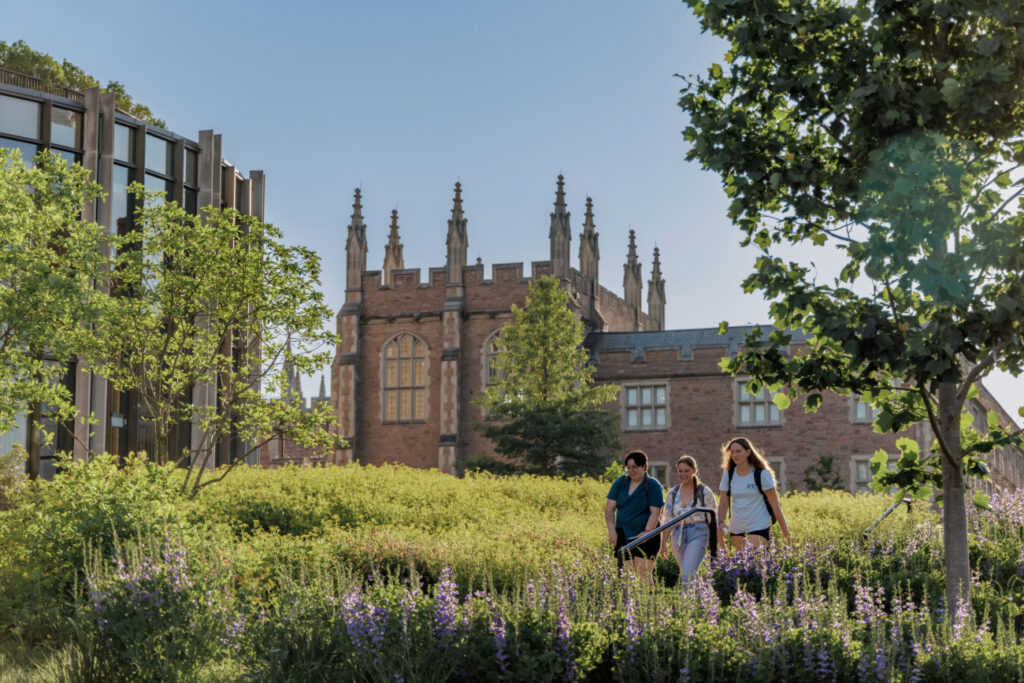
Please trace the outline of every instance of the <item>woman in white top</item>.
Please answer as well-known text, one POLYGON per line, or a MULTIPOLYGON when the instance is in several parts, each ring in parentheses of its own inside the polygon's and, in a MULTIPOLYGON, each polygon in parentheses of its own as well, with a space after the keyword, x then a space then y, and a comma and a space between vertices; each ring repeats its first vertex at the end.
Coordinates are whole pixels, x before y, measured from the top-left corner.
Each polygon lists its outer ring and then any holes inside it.
MULTIPOLYGON (((708 547, 710 528, 710 522, 708 513, 695 513, 662 534, 662 557, 667 558, 668 547, 671 546, 673 554, 680 568, 680 586, 685 589, 701 564, 708 547)), ((715 507, 716 501, 713 492, 699 480, 697 475, 698 469, 695 459, 688 455, 683 455, 676 463, 679 483, 667 493, 664 517, 665 521, 672 519, 695 507, 715 507)))
POLYGON ((745 546, 762 547, 769 542, 769 532, 773 519, 778 522, 785 539, 790 540, 790 531, 781 507, 775 484, 775 476, 763 455, 745 437, 737 437, 728 442, 722 449, 722 476, 718 509, 719 528, 718 532, 720 542, 724 543, 724 532, 728 530, 733 547, 738 550, 745 546), (728 525, 725 520, 730 517, 728 525))

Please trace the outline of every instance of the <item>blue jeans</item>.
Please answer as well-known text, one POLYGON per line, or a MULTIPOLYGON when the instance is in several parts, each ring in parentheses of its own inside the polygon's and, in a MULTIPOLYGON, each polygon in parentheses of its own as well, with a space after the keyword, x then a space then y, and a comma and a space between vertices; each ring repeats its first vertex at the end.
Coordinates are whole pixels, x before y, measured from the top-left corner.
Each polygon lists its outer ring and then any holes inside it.
POLYGON ((685 590, 701 563, 708 547, 709 533, 707 525, 703 523, 683 525, 673 531, 671 547, 676 560, 680 568, 680 586, 685 590))

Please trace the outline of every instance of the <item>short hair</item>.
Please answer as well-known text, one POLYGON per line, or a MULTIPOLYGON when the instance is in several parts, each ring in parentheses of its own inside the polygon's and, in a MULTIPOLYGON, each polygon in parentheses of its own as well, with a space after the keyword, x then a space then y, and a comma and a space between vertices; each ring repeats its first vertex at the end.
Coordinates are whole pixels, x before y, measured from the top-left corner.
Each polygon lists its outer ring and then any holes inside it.
POLYGON ((637 466, 646 467, 648 463, 648 456, 641 450, 632 450, 624 457, 624 464, 628 464, 628 461, 632 459, 637 466))

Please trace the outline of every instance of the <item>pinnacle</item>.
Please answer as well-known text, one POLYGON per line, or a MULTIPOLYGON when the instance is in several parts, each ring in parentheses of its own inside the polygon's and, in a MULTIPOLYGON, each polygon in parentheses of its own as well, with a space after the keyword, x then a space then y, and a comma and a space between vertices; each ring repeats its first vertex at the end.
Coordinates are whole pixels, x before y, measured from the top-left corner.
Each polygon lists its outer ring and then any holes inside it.
POLYGON ((586 208, 584 224, 584 232, 588 234, 593 232, 595 227, 593 216, 593 202, 591 197, 586 197, 586 208))
POLYGON ((361 200, 361 192, 360 188, 356 188, 354 193, 353 214, 351 215, 352 221, 352 225, 359 225, 363 223, 361 200))

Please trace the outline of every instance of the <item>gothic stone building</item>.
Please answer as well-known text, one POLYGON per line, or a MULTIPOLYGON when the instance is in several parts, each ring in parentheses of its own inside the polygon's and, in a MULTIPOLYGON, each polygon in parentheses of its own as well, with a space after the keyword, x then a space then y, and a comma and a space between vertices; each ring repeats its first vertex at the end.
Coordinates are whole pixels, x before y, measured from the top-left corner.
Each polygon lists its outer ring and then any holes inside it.
MULTIPOLYGON (((587 332, 586 342, 597 380, 621 385, 618 401, 607 407, 620 415, 622 445, 642 449, 650 455, 654 474, 665 484, 675 483, 674 462, 684 452, 696 457, 708 480, 717 488, 719 449, 732 435, 744 435, 763 448, 778 473, 782 490, 805 488, 805 470, 830 455, 847 490, 863 490, 871 478, 868 460, 878 448, 896 454, 895 435, 873 433, 871 407, 851 397, 827 394, 818 413, 805 413, 798 404, 781 413, 765 391, 753 396, 745 390, 745 378, 723 375, 718 364, 723 355, 735 354, 749 328, 734 328, 724 335, 709 329, 664 330, 665 285, 655 248, 647 294, 647 312, 642 311, 642 273, 631 230, 620 296, 600 285, 598 240, 591 198, 587 198, 576 267, 570 265, 570 214, 566 206, 563 177, 559 176, 550 221, 550 259, 525 266, 520 263, 494 264, 488 274, 481 263, 467 264, 468 226, 457 182, 447 231, 447 257, 444 266, 429 269, 424 282, 419 269, 405 269, 396 211, 393 215, 381 270, 367 270, 367 230, 357 189, 347 237, 347 284, 345 301, 336 319, 340 343, 331 371, 330 398, 348 447, 327 460, 373 464, 393 462, 456 473, 461 460, 494 453, 489 443, 472 426, 484 416, 472 401, 488 382, 497 335, 511 316, 511 304, 523 305, 531 280, 547 273, 561 279, 587 332)), ((994 458, 993 481, 982 486, 1020 486, 1024 481, 1024 460, 1019 450, 1006 449, 994 458)), ((263 457, 264 464, 313 459, 292 444, 272 442, 263 457)), ((932 440, 926 426, 920 424, 908 435, 926 445, 932 440)), ((971 408, 983 418, 982 406, 1002 410, 983 390, 979 405, 971 408)))

